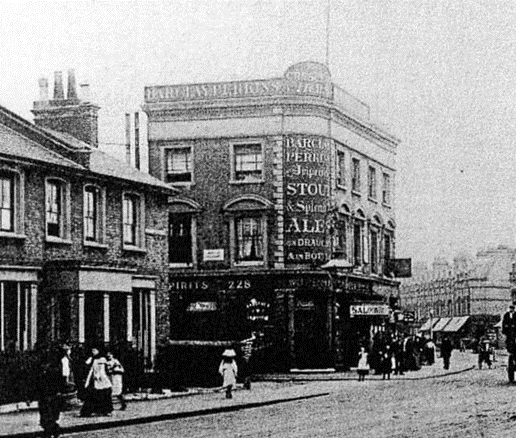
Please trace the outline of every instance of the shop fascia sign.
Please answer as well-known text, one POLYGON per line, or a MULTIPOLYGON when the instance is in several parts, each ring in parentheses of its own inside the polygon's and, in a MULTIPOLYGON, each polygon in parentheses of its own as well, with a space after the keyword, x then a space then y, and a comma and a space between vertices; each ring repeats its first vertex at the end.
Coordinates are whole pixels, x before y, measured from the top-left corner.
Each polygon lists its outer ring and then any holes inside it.
POLYGON ((215 302, 201 302, 197 301, 199 302, 193 302, 189 304, 187 308, 187 312, 201 312, 216 311, 217 309, 217 303, 215 302))
POLYGON ((389 316, 390 312, 389 306, 386 304, 356 304, 354 305, 350 305, 350 317, 359 316, 389 316))

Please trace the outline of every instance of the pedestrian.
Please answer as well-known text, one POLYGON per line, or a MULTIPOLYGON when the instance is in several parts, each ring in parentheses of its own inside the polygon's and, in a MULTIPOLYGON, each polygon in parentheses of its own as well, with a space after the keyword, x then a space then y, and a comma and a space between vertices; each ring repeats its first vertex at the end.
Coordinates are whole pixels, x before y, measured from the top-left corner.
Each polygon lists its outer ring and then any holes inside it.
POLYGON ((450 366, 450 362, 451 354, 453 349, 453 345, 448 337, 444 337, 441 344, 441 356, 443 359, 443 365, 445 370, 448 370, 450 366))
POLYGON ((125 371, 120 361, 114 357, 113 353, 108 351, 106 354, 107 373, 111 381, 112 387, 112 398, 117 398, 121 406, 119 409, 123 411, 126 410, 127 404, 125 398, 123 394, 123 375, 125 371))
POLYGON ((391 376, 392 370, 392 357, 390 349, 391 348, 387 345, 382 353, 381 365, 382 379, 384 380, 387 378, 389 381, 391 376))
POLYGON ((86 365, 90 366, 85 383, 85 400, 80 413, 80 417, 89 417, 94 413, 106 416, 110 416, 112 412, 113 408, 111 396, 111 391, 112 385, 106 371, 107 365, 106 359, 99 349, 94 347, 91 351, 92 355, 86 360, 86 365))
POLYGON ((393 345, 393 356, 395 360, 395 365, 394 367, 395 375, 402 375, 404 374, 403 365, 403 340, 400 336, 394 340, 393 345))
POLYGON ((435 345, 432 339, 429 338, 426 342, 425 347, 426 358, 428 365, 433 365, 435 361, 435 345))
POLYGON ((492 364, 490 359, 491 349, 490 342, 489 338, 484 334, 479 340, 478 357, 478 365, 479 369, 482 369, 482 364, 485 362, 490 370, 492 364))
POLYGON ((369 365, 368 358, 368 354, 365 348, 365 347, 362 346, 358 355, 359 355, 359 359, 357 368, 358 380, 359 381, 365 381, 365 376, 369 374, 370 367, 369 365))
POLYGON ((232 390, 235 385, 236 387, 236 381, 238 369, 235 359, 236 355, 235 351, 232 349, 226 349, 223 353, 221 362, 219 368, 219 373, 223 378, 223 383, 222 387, 226 389, 226 398, 231 400, 232 396, 232 390))
POLYGON ((40 418, 40 424, 43 429, 42 438, 57 438, 60 434, 59 418, 63 407, 63 398, 62 394, 64 381, 62 377, 61 356, 60 351, 54 348, 46 352, 45 357, 41 365, 40 371, 36 385, 36 391, 38 398, 38 407, 40 418))

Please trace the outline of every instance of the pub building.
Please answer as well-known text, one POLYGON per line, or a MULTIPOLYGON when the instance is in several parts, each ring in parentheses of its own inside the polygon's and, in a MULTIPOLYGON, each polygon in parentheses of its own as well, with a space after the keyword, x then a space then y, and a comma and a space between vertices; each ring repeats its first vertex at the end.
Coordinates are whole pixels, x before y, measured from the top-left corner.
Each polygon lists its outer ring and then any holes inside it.
POLYGON ((330 368, 343 369, 356 365, 360 343, 369 341, 376 331, 384 330, 389 320, 388 299, 398 295, 398 284, 385 268, 394 257, 395 235, 394 186, 397 139, 372 122, 368 106, 333 83, 327 66, 314 62, 300 62, 288 68, 283 76, 271 79, 213 83, 146 86, 143 109, 148 117, 149 172, 181 192, 169 198, 170 346, 176 346, 184 359, 187 346, 223 348, 253 337, 252 357, 262 358, 257 371, 330 368))

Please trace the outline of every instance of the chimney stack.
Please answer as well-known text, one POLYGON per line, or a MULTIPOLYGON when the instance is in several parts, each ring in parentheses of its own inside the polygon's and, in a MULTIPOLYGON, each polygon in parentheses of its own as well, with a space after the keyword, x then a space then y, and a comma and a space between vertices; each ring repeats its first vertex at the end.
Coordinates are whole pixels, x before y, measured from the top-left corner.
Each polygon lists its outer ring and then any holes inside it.
POLYGON ((75 72, 73 69, 69 69, 71 70, 68 70, 68 80, 67 95, 67 99, 71 100, 75 100, 79 97, 77 97, 76 83, 75 72))
POLYGON ((62 72, 60 71, 55 71, 54 74, 54 100, 57 100, 64 99, 64 92, 62 76, 62 72))
POLYGON ((32 111, 34 115, 34 122, 38 126, 69 134, 93 147, 98 147, 98 112, 100 108, 95 104, 90 102, 89 89, 89 85, 81 83, 81 97, 78 96, 76 85, 76 78, 74 70, 70 69, 68 72, 68 85, 66 99, 64 93, 62 72, 57 70, 54 74, 54 94, 53 99, 49 100, 48 91, 48 80, 44 78, 39 79, 40 96, 40 100, 35 102, 32 111))
POLYGON ((81 83, 80 86, 80 90, 81 90, 80 94, 82 102, 86 103, 90 101, 90 85, 87 83, 81 83))
POLYGON ((48 100, 48 79, 45 77, 43 77, 38 80, 39 86, 40 97, 39 100, 43 102, 49 101, 48 100))

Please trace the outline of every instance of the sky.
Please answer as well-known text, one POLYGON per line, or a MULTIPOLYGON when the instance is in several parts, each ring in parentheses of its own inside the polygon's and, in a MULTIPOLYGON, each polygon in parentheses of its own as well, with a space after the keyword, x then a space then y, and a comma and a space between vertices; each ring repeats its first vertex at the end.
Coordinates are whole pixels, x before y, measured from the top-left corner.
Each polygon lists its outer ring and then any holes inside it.
POLYGON ((516 246, 516 172, 514 168, 516 131, 516 2, 497 0, 268 0, 61 1, 2 1, 0 16, 0 104, 32 121, 32 102, 38 99, 38 77, 47 76, 51 82, 53 71, 75 69, 78 82, 90 82, 93 100, 100 105, 100 142, 103 149, 124 159, 124 113, 138 110, 143 102, 144 85, 226 81, 280 77, 291 64, 308 60, 326 62, 327 8, 330 3, 329 64, 334 82, 369 105, 373 119, 402 141, 397 152, 396 198, 397 256, 427 262, 438 256, 450 258, 459 253, 474 254, 478 249, 501 245, 516 246))

